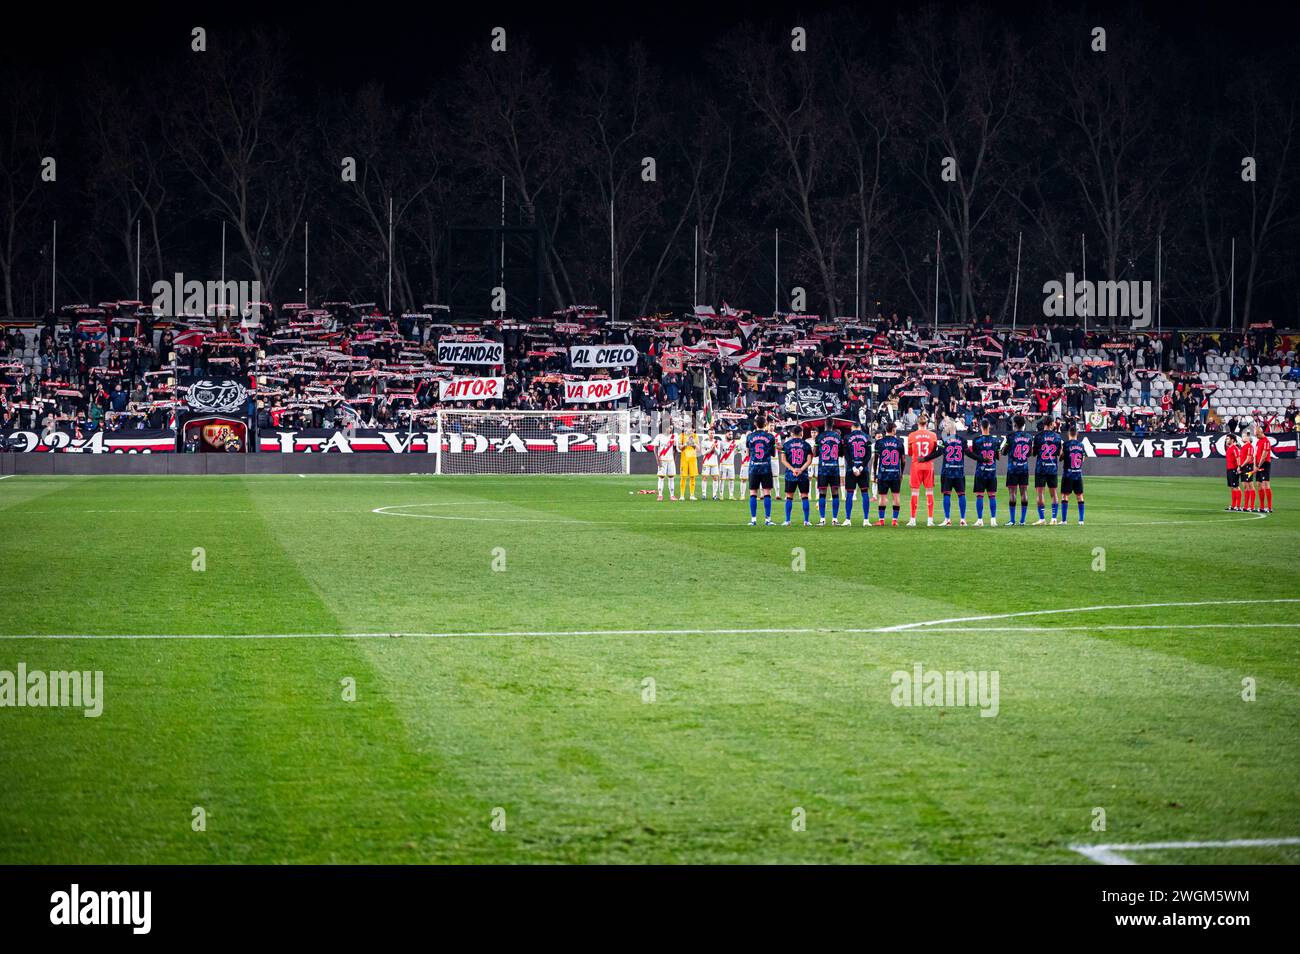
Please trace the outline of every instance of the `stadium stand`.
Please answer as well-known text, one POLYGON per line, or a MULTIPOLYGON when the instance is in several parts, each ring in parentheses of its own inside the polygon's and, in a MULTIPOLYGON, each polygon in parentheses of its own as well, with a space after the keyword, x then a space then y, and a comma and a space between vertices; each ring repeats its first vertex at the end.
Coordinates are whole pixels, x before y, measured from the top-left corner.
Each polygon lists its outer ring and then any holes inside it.
POLYGON ((1041 324, 1012 332, 985 320, 970 328, 922 328, 909 317, 879 314, 871 322, 796 314, 761 316, 725 306, 614 322, 594 307, 577 306, 530 320, 457 321, 440 305, 415 314, 384 314, 372 304, 325 302, 321 308, 261 306, 257 322, 207 317, 162 320, 137 301, 70 306, 54 316, 0 326, 0 431, 61 429, 77 433, 171 427, 188 390, 196 381, 236 380, 248 390, 247 416, 259 427, 394 427, 423 422, 441 407, 564 410, 567 382, 628 377, 628 400, 586 403, 587 411, 629 406, 642 420, 666 412, 739 419, 764 409, 785 416, 871 420, 900 419, 905 425, 921 411, 955 418, 967 428, 984 415, 1001 422, 1017 412, 1077 418, 1090 430, 1189 434, 1221 429, 1249 417, 1268 430, 1291 430, 1300 398, 1299 337, 1259 325, 1246 334, 1171 331, 1149 334, 1041 324), (568 350, 575 345, 607 343, 635 345, 634 365, 597 369, 573 367, 568 350), (500 342, 502 365, 438 364, 438 342, 500 342), (440 384, 459 377, 500 377, 501 396, 493 400, 443 401, 440 384))

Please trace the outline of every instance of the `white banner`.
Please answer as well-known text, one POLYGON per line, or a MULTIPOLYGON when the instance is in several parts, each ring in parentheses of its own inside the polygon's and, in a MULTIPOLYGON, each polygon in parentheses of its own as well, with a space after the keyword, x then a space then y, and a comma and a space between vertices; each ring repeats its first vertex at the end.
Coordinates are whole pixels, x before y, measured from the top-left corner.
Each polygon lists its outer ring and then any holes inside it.
POLYGON ((638 349, 632 345, 586 345, 569 347, 572 368, 603 368, 626 367, 635 365, 638 359, 638 349))
POLYGON ((437 348, 437 363, 441 365, 457 364, 504 365, 504 343, 489 341, 475 342, 446 342, 440 341, 437 348))
POLYGON ((630 396, 630 386, 628 377, 618 379, 594 379, 583 381, 565 381, 564 386, 564 402, 571 404, 583 404, 624 399, 630 396))
POLYGON ((458 377, 439 382, 439 401, 469 401, 501 399, 504 394, 504 377, 458 377))

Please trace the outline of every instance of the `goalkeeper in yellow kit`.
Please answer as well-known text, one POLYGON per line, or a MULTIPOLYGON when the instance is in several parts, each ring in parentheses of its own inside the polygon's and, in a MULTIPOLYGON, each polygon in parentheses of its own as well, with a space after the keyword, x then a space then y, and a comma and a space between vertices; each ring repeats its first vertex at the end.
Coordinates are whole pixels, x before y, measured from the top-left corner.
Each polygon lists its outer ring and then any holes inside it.
POLYGON ((693 431, 679 433, 678 444, 680 452, 680 492, 678 500, 686 500, 688 478, 689 478, 690 500, 697 500, 695 490, 697 477, 699 472, 697 458, 700 442, 699 435, 693 431))

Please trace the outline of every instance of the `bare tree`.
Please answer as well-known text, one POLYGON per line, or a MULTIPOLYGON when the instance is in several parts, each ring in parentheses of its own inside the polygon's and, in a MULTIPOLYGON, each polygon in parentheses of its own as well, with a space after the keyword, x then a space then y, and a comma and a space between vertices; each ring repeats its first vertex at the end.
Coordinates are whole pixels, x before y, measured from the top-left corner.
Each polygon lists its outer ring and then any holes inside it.
POLYGON ((346 106, 334 109, 332 119, 322 124, 325 132, 327 174, 341 178, 343 160, 355 160, 355 182, 340 181, 339 189, 356 214, 356 228, 338 229, 337 238, 351 249, 354 259, 370 263, 373 276, 381 286, 387 281, 382 270, 392 256, 397 306, 405 311, 417 305, 404 259, 394 247, 396 235, 407 229, 408 213, 419 207, 424 194, 437 184, 442 166, 438 137, 429 126, 435 114, 429 104, 422 105, 408 121, 387 99, 378 83, 365 83, 346 106))
MULTIPOLYGON (((768 148, 774 153, 766 184, 796 221, 808 245, 809 256, 820 278, 826 307, 833 316, 841 312, 834 253, 844 224, 823 199, 823 179, 829 178, 834 163, 833 120, 830 96, 829 57, 811 52, 792 52, 789 37, 765 36, 746 26, 723 43, 723 57, 744 101, 761 122, 768 148)), ((819 20, 809 27, 809 44, 831 44, 834 33, 831 21, 819 20)))
POLYGON ((93 241, 89 247, 110 274, 114 274, 121 291, 134 290, 136 274, 144 269, 140 259, 152 252, 155 274, 163 274, 159 222, 170 193, 164 146, 157 139, 158 116, 148 89, 122 87, 99 69, 91 72, 90 94, 85 102, 85 115, 90 137, 99 154, 99 161, 93 164, 88 183, 96 214, 106 216, 110 241, 107 246, 93 241), (137 225, 149 243, 141 242, 137 251, 137 225))
POLYGON ((1260 62, 1246 65, 1241 77, 1229 87, 1229 102, 1232 108, 1229 128, 1232 141, 1240 153, 1233 171, 1237 177, 1231 188, 1246 188, 1245 214, 1246 262, 1242 311, 1242 327, 1249 327, 1256 291, 1267 280, 1263 274, 1264 263, 1272 242, 1282 229, 1295 222, 1293 173, 1297 102, 1296 86, 1288 68, 1270 70, 1260 62), (1237 183, 1243 177, 1247 158, 1254 163, 1254 178, 1238 187, 1237 183), (1269 77, 1286 76, 1282 89, 1269 77))
POLYGON ((848 148, 845 152, 853 211, 861 237, 858 262, 861 272, 861 286, 854 288, 855 301, 864 289, 876 288, 884 279, 874 274, 876 250, 888 243, 891 222, 898 210, 893 159, 896 153, 891 140, 898 128, 899 96, 891 79, 881 64, 881 55, 865 57, 846 51, 837 56, 837 78, 840 91, 840 119, 848 148))
POLYGON ((302 239, 300 229, 309 195, 305 133, 290 98, 285 79, 287 44, 254 34, 205 53, 202 68, 195 68, 185 94, 176 100, 167 129, 171 143, 200 190, 223 218, 233 225, 254 280, 260 282, 265 296, 273 296, 302 239))
POLYGON ((558 306, 575 301, 573 285, 566 272, 557 241, 569 197, 566 186, 574 175, 573 144, 550 72, 539 64, 525 41, 512 39, 509 54, 473 53, 463 69, 457 99, 464 111, 455 124, 463 130, 460 155, 466 164, 488 174, 491 181, 504 176, 518 200, 527 222, 536 224, 548 241, 543 266, 553 300, 558 306))
POLYGON ((1021 100, 1022 57, 1017 40, 979 8, 964 8, 952 15, 929 6, 904 26, 900 89, 905 92, 906 135, 898 138, 911 174, 926 195, 955 248, 959 272, 957 302, 963 324, 977 312, 972 279, 977 267, 977 242, 989 218, 1014 185, 1013 176, 1006 175, 1014 123, 1021 100), (940 175, 947 165, 955 173, 955 181, 947 181, 940 175))
POLYGON ((50 154, 54 140, 54 103, 45 95, 40 81, 29 72, 14 68, 0 76, 0 96, 7 107, 0 130, 0 178, 5 183, 0 193, 0 277, 4 280, 5 314, 13 317, 17 272, 32 246, 38 245, 49 223, 41 212, 50 203, 46 197, 52 184, 41 181, 42 159, 50 154))

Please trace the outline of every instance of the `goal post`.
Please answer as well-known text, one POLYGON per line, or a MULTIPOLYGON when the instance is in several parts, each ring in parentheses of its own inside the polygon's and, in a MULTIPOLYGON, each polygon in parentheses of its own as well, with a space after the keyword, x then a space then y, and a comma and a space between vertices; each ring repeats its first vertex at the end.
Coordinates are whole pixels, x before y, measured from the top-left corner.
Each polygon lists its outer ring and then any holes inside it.
POLYGON ((436 473, 443 474, 630 474, 631 450, 630 416, 628 410, 604 411, 539 411, 439 409, 436 430, 436 473))

